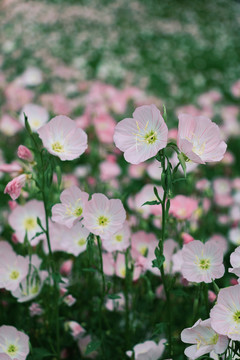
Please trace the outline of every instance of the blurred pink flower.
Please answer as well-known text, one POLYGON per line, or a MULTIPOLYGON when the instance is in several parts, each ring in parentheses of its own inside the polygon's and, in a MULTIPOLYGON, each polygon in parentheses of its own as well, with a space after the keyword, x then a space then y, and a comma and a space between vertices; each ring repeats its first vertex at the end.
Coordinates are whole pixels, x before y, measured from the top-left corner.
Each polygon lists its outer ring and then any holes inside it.
POLYGON ((35 303, 34 302, 30 305, 29 309, 30 315, 31 317, 35 316, 39 316, 43 314, 43 310, 41 306, 39 305, 41 304, 35 303))
POLYGON ((66 116, 61 115, 55 117, 47 124, 43 126, 37 131, 40 137, 43 142, 43 146, 52 154, 59 157, 62 160, 72 160, 77 158, 84 153, 87 148, 87 136, 85 132, 81 129, 76 126, 75 122, 66 116))
POLYGON ((199 319, 191 328, 184 329, 181 334, 181 339, 184 343, 195 344, 185 349, 184 354, 190 359, 196 359, 200 357, 205 354, 207 354, 214 350, 216 354, 221 354, 227 349, 228 345, 228 338, 225 336, 221 336, 212 329, 210 319, 204 320, 199 319))
POLYGON ((122 228, 115 233, 109 237, 103 239, 102 244, 104 249, 109 252, 119 251, 123 251, 127 249, 129 247, 130 243, 130 229, 128 223, 125 221, 122 228))
POLYGON ((231 90, 232 93, 235 97, 240 98, 240 80, 237 81, 232 85, 231 90))
POLYGON ((101 114, 94 117, 93 121, 96 133, 99 139, 102 143, 111 144, 113 143, 113 137, 115 126, 116 124, 114 120, 110 115, 106 114, 101 114))
POLYGON ((31 129, 35 132, 48 121, 49 117, 48 111, 43 107, 38 105, 32 104, 26 104, 22 109, 19 119, 23 126, 25 123, 25 118, 24 114, 27 116, 29 125, 30 125, 31 129))
POLYGON ((114 134, 114 140, 115 144, 124 154, 125 160, 133 164, 138 164, 148 159, 157 155, 158 151, 166 147, 168 135, 168 129, 159 111, 155 105, 146 105, 137 108, 133 114, 133 118, 127 118, 119 122, 116 126, 114 134))
POLYGON ((218 126, 205 116, 194 116, 186 114, 179 114, 178 141, 178 146, 181 152, 189 159, 194 162, 198 163, 203 164, 207 162, 213 162, 222 160, 227 147, 226 143, 221 140, 220 131, 218 126))
POLYGON ((182 274, 188 281, 200 283, 199 282, 211 283, 215 279, 221 278, 224 274, 225 269, 223 263, 223 249, 217 247, 213 242, 208 242, 204 244, 200 240, 195 240, 183 246, 182 255, 183 260, 182 269, 182 274))
POLYGON ((19 145, 17 152, 18 157, 21 159, 25 160, 29 162, 32 162, 34 158, 32 153, 27 147, 23 145, 19 145))
POLYGON ((172 199, 171 200, 169 212, 171 214, 178 219, 183 220, 190 219, 190 218, 197 209, 198 207, 198 201, 189 197, 182 195, 178 195, 172 199))
POLYGON ((167 341, 164 339, 160 340, 158 344, 157 344, 153 341, 146 341, 143 343, 138 344, 134 346, 133 351, 128 351, 126 352, 127 356, 132 358, 133 353, 134 355, 134 359, 137 360, 145 360, 149 359, 154 360, 158 360, 162 355, 165 349, 165 345, 163 344, 167 341))
POLYGON ((23 128, 23 127, 16 119, 12 117, 7 114, 3 114, 0 120, 0 130, 4 135, 9 136, 13 136, 23 128))
POLYGON ((212 328, 219 334, 228 336, 232 340, 240 341, 240 285, 234 285, 236 286, 231 286, 220 290, 217 300, 217 304, 212 308, 210 312, 211 324, 212 328))

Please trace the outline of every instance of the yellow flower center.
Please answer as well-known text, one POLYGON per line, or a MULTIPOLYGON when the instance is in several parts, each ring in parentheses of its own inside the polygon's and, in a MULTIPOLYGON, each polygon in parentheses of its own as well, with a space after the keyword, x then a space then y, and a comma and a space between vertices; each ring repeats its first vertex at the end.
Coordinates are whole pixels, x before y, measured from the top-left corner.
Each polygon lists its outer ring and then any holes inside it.
POLYGON ((104 227, 108 225, 109 221, 109 220, 108 218, 104 216, 100 216, 98 219, 98 225, 102 227, 104 227))
POLYGON ((15 345, 11 344, 8 346, 7 353, 11 356, 17 355, 16 354, 18 349, 15 345))
POLYGON ((84 210, 80 207, 76 208, 74 211, 74 215, 77 217, 81 216, 81 215, 83 211, 84 210))
POLYGON ((82 238, 78 241, 78 245, 81 246, 85 245, 86 244, 86 240, 83 238, 82 238))
POLYGON ((127 268, 123 267, 120 269, 120 273, 122 276, 123 277, 127 276, 126 275, 126 269, 127 268))
POLYGON ((157 139, 157 135, 156 131, 151 130, 151 131, 145 134, 144 139, 147 144, 153 144, 155 143, 157 139))
POLYGON ((200 259, 198 265, 202 270, 208 270, 210 267, 210 259, 200 259))
POLYGON ((10 278, 13 280, 19 279, 18 278, 20 274, 17 270, 13 270, 10 275, 10 278))
POLYGON ((233 318, 233 320, 238 323, 240 323, 240 311, 238 310, 234 313, 233 318))
POLYGON ((36 227, 37 223, 35 218, 33 217, 28 217, 30 218, 26 218, 24 221, 24 227, 27 231, 31 231, 32 230, 36 227))
POLYGON ((115 238, 117 242, 121 242, 123 238, 123 236, 119 234, 120 235, 116 235, 115 238))
POLYGON ((35 127, 39 127, 40 126, 40 122, 39 119, 33 119, 31 122, 34 128, 35 127))
POLYGON ((146 255, 147 251, 147 246, 143 245, 141 245, 139 249, 140 253, 144 256, 146 255))
POLYGON ((64 152, 64 146, 62 144, 61 145, 59 141, 57 141, 53 143, 52 146, 52 150, 56 152, 60 153, 64 152))

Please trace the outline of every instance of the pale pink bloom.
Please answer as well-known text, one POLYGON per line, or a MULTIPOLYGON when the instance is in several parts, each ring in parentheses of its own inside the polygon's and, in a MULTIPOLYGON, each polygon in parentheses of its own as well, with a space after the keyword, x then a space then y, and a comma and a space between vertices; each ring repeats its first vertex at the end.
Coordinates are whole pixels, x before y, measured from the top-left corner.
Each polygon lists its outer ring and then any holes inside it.
POLYGON ((215 195, 214 198, 215 203, 219 206, 222 207, 229 207, 233 204, 233 200, 232 196, 228 195, 215 195))
POLYGON ((81 337, 83 336, 83 335, 86 331, 80 324, 74 321, 68 321, 64 323, 64 326, 66 330, 70 330, 71 334, 75 340, 77 340, 81 337))
POLYGON ((236 106, 226 106, 221 109, 221 115, 223 119, 224 123, 221 128, 222 133, 225 139, 231 136, 238 136, 240 132, 240 125, 238 120, 239 108, 236 106))
POLYGON ((116 163, 111 161, 104 161, 100 163, 100 177, 102 181, 106 181, 110 179, 114 179, 115 178, 121 174, 121 170, 120 166, 116 163))
POLYGON ((30 315, 31 317, 38 316, 42 315, 43 314, 43 310, 41 306, 37 303, 35 303, 33 302, 29 308, 30 315))
POLYGON ((81 337, 78 342, 78 346, 81 353, 82 355, 83 353, 84 357, 88 358, 92 358, 94 359, 97 355, 97 351, 94 351, 89 354, 90 355, 85 355, 86 349, 87 349, 87 345, 92 341, 91 335, 86 335, 85 337, 81 337))
POLYGON ((133 118, 127 118, 118 123, 115 129, 114 138, 115 145, 124 153, 125 160, 133 164, 138 164, 156 155, 158 151, 166 147, 168 135, 168 129, 159 111, 155 105, 145 105, 136 109, 133 114, 133 118))
POLYGON ((201 191, 205 191, 210 189, 210 185, 211 185, 210 181, 204 178, 205 179, 198 180, 196 183, 196 189, 201 191))
POLYGON ((67 229, 64 231, 64 235, 62 241, 62 250, 65 250, 67 253, 72 254, 75 256, 77 256, 81 253, 85 251, 87 246, 87 239, 89 234, 89 230, 84 227, 83 227, 81 223, 76 223, 71 229, 67 229))
POLYGON ((104 249, 109 252, 119 251, 123 251, 127 249, 130 245, 130 229, 128 223, 125 221, 122 228, 112 235, 110 237, 103 239, 102 244, 104 249))
POLYGON ((222 215, 218 215, 217 219, 218 223, 225 225, 229 223, 230 221, 230 217, 228 215, 220 214, 222 215))
POLYGON ((229 233, 228 234, 229 239, 232 243, 236 245, 240 245, 240 228, 238 227, 230 229, 229 233))
POLYGON ((61 266, 60 268, 60 272, 62 275, 69 276, 71 273, 73 265, 73 260, 71 259, 64 261, 61 266))
POLYGON ((186 343, 194 344, 187 348, 186 348, 184 352, 187 357, 194 360, 202 356, 202 355, 210 353, 213 349, 218 355, 222 353, 227 349, 228 345, 228 339, 226 336, 222 336, 215 332, 211 326, 211 320, 209 319, 203 321, 200 319, 190 328, 184 329, 181 334, 181 340, 186 343))
POLYGON ((208 240, 208 242, 211 242, 216 245, 214 246, 220 247, 223 251, 224 255, 227 252, 228 248, 228 244, 227 239, 223 236, 219 234, 215 234, 211 236, 208 240))
POLYGON ((22 167, 19 163, 14 161, 10 164, 1 164, 0 167, 0 171, 5 173, 9 173, 13 175, 13 174, 17 174, 23 171, 22 167))
POLYGON ((75 120, 77 127, 78 127, 84 130, 88 127, 90 123, 90 119, 88 115, 89 114, 84 114, 81 116, 76 118, 75 120))
POLYGON ((177 136, 178 132, 177 128, 173 128, 169 130, 168 135, 168 139, 173 140, 177 140, 177 136))
POLYGON ((8 203, 10 209, 12 210, 16 209, 14 208, 17 207, 18 203, 15 201, 13 201, 9 200, 8 203))
POLYGON ((84 153, 87 148, 87 136, 85 132, 77 127, 74 121, 69 118, 65 116, 61 115, 53 118, 50 122, 43 126, 37 131, 40 137, 43 142, 44 147, 52 154, 59 157, 62 160, 72 160, 77 158, 84 153))
MULTIPOLYGON (((145 218, 149 216, 150 214, 159 215, 161 214, 161 205, 142 205, 146 202, 151 201, 156 201, 157 199, 154 192, 154 185, 148 184, 146 184, 141 190, 137 195, 136 193, 134 204, 134 209, 141 214, 145 218)), ((163 198, 163 188, 160 186, 155 186, 161 199, 163 198)))
POLYGON ((123 206, 121 201, 118 199, 113 199, 109 200, 104 194, 97 193, 93 194, 91 200, 86 203, 83 216, 84 218, 82 222, 85 227, 95 235, 99 235, 103 238, 109 237, 122 228, 124 222, 126 218, 126 213, 123 206))
POLYGON ((138 254, 146 257, 149 252, 154 252, 155 248, 157 247, 158 243, 156 236, 152 233, 147 233, 144 231, 138 231, 132 235, 131 240, 132 249, 137 251, 138 254))
POLYGON ((213 291, 209 290, 208 291, 208 299, 210 302, 214 302, 215 301, 217 296, 213 291))
POLYGON ((215 104, 213 103, 220 101, 222 97, 221 93, 215 90, 212 90, 203 94, 198 97, 198 104, 203 107, 210 107, 215 104))
POLYGON ((18 148, 17 154, 19 158, 25 160, 29 162, 32 162, 34 158, 32 153, 26 146, 22 145, 21 144, 18 148))
POLYGON ((95 129, 96 132, 99 139, 102 143, 111 144, 113 143, 113 137, 115 126, 116 124, 114 120, 110 115, 106 114, 101 114, 96 117, 94 117, 93 121, 95 129))
POLYGON ((224 275, 223 254, 223 249, 217 247, 213 242, 208 242, 204 244, 200 240, 195 240, 183 246, 182 255, 183 259, 182 272, 183 276, 189 281, 198 283, 201 282, 209 283, 213 281, 212 280, 220 278, 224 275))
POLYGON ((228 151, 227 150, 222 160, 222 164, 227 165, 232 165, 235 161, 235 157, 232 152, 228 151))
MULTIPOLYGON (((29 264, 28 278, 24 278, 19 285, 18 288, 13 291, 12 290, 12 295, 16 298, 19 303, 21 303, 29 301, 37 297, 40 293, 43 286, 44 282, 48 275, 48 271, 41 271, 40 268, 41 264, 41 260, 38 256, 34 254, 31 259, 31 267, 29 262, 29 264)), ((29 261, 29 257, 28 260, 29 261)))
POLYGON ((89 196, 86 192, 82 192, 77 186, 73 185, 65 190, 61 193, 60 198, 61 204, 57 204, 52 207, 52 219, 53 221, 66 226, 70 228, 80 220, 84 211, 84 207, 87 201, 89 196))
POLYGON ((240 276, 240 247, 239 245, 231 255, 230 257, 230 261, 231 265, 233 268, 229 268, 229 272, 236 274, 239 278, 240 276))
POLYGON ((4 359, 3 355, 7 355, 11 358, 9 359, 18 360, 24 360, 26 359, 29 352, 29 337, 25 334, 22 332, 18 331, 15 327, 4 325, 0 327, 0 359, 4 359))
POLYGON ((159 161, 155 160, 150 164, 149 164, 147 168, 147 172, 150 177, 155 180, 161 180, 162 170, 161 163, 159 161))
POLYGON ((0 256, 1 258, 5 256, 7 257, 9 253, 14 253, 14 252, 11 245, 6 241, 4 241, 0 240, 0 256))
POLYGON ((49 117, 49 115, 46 109, 41 106, 33 104, 28 104, 23 107, 23 108, 20 114, 20 121, 24 126, 25 122, 24 112, 28 119, 28 122, 33 132, 34 131, 35 132, 48 121, 49 117))
POLYGON ((114 275, 115 270, 114 263, 114 259, 112 253, 104 253, 102 254, 103 262, 103 270, 106 275, 110 276, 114 275))
POLYGON ((41 227, 37 223, 37 216, 41 222, 43 227, 45 227, 45 215, 43 203, 39 201, 35 200, 31 200, 24 205, 19 205, 13 210, 9 216, 9 223, 10 225, 16 233, 16 236, 19 242, 23 243, 27 231, 28 239, 32 245, 36 245, 40 240, 40 239, 45 238, 44 234, 38 236, 32 240, 31 240, 37 233, 41 233, 42 231, 41 227))
POLYGON ((186 114, 179 114, 178 141, 178 146, 182 153, 184 153, 188 158, 194 162, 198 163, 203 164, 207 162, 213 162, 222 160, 227 147, 226 143, 223 141, 221 139, 219 127, 209 119, 203 116, 197 116, 197 117, 186 114))
POLYGON ((138 344, 134 346, 133 351, 128 351, 126 352, 127 356, 132 358, 133 353, 134 355, 134 359, 137 360, 158 360, 162 355, 164 353, 166 340, 162 338, 157 345, 154 341, 146 341, 143 343, 138 344))
POLYGON ((70 294, 68 295, 63 298, 63 302, 68 306, 70 307, 74 305, 76 303, 77 299, 75 298, 70 294))
POLYGON ((236 286, 231 286, 227 288, 221 289, 218 295, 217 303, 212 309, 210 313, 211 323, 212 328, 218 333, 222 335, 226 335, 233 340, 240 341, 240 285, 234 285, 236 286))
POLYGON ((232 221, 237 223, 240 222, 240 205, 236 204, 238 205, 233 205, 230 209, 230 216, 232 221))
POLYGON ((5 89, 5 97, 6 95, 7 104, 6 104, 8 108, 9 109, 13 111, 17 111, 21 109, 22 107, 30 102, 31 102, 34 97, 34 92, 28 89, 24 89, 24 88, 13 83, 10 83, 5 89))
POLYGON ((177 195, 175 198, 171 199, 170 208, 169 213, 171 214, 178 219, 183 220, 190 219, 190 218, 198 208, 198 201, 195 199, 182 195, 177 195))
POLYGON ((28 177, 28 175, 24 174, 22 174, 10 181, 6 186, 4 192, 4 194, 8 193, 12 199, 12 200, 16 200, 20 195, 22 189, 25 185, 28 177))
POLYGON ((240 178, 238 177, 234 179, 233 179, 232 183, 232 187, 237 190, 240 190, 240 178))
POLYGON ((4 253, 4 256, 1 261, 0 268, 0 288, 5 288, 6 290, 13 291, 17 289, 20 283, 27 275, 28 274, 29 262, 28 258, 25 258, 19 255, 17 255, 12 251, 10 252, 4 253))
POLYGON ((71 107, 68 100, 62 95, 60 94, 45 94, 41 96, 41 100, 44 106, 45 106, 50 109, 53 113, 57 114, 61 114, 67 116, 71 113, 71 107))
POLYGON ((231 184, 230 180, 229 180, 225 178, 218 178, 213 181, 213 188, 216 195, 221 195, 221 196, 225 195, 229 195, 231 192, 231 184))
POLYGON ((12 117, 7 114, 3 114, 0 121, 0 130, 4 135, 9 136, 13 136, 23 128, 23 127, 16 119, 12 117))
POLYGON ((30 87, 36 86, 41 84, 43 80, 42 73, 42 72, 39 68, 31 66, 25 70, 23 74, 16 79, 16 84, 17 84, 24 87, 27 86, 32 86, 30 87))
POLYGON ((142 177, 146 169, 146 165, 148 165, 145 163, 141 163, 136 165, 133 164, 129 165, 128 170, 130 177, 139 179, 140 178, 142 177))
MULTIPOLYGON (((115 275, 121 278, 125 278, 126 276, 126 270, 125 255, 121 253, 118 253, 115 265, 115 275)), ((142 269, 140 266, 134 265, 133 276, 133 281, 134 281, 138 280, 141 274, 142 270, 142 269)), ((129 264, 128 265, 129 267, 129 264)))
POLYGON ((181 270, 183 262, 182 254, 182 250, 178 250, 177 252, 172 255, 172 273, 181 273, 181 270))
POLYGON ((231 90, 232 93, 235 97, 240 98, 240 80, 237 81, 232 85, 231 90))
POLYGON ((123 294, 124 293, 117 293, 119 294, 115 294, 120 297, 116 299, 112 299, 108 298, 105 305, 106 309, 110 311, 122 311, 124 310, 125 302, 125 298, 123 294))
MULTIPOLYGON (((49 223, 49 227, 51 243, 51 248, 53 252, 57 251, 61 251, 65 252, 66 251, 66 247, 65 242, 67 240, 66 237, 68 238, 68 235, 70 230, 64 225, 63 225, 50 221, 49 223)), ((49 251, 47 242, 45 237, 43 244, 43 247, 46 254, 48 254, 49 251)))
POLYGON ((183 232, 181 235, 184 244, 188 244, 190 242, 194 241, 194 239, 190 234, 183 232))

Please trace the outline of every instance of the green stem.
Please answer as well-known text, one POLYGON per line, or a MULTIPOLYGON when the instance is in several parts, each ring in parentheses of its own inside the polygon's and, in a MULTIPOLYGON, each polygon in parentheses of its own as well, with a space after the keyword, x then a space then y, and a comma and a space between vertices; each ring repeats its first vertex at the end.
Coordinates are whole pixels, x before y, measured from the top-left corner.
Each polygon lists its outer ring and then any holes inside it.
POLYGON ((105 277, 103 269, 103 265, 102 250, 101 241, 99 236, 97 236, 97 241, 99 253, 100 263, 100 269, 102 280, 102 289, 100 301, 99 310, 99 322, 101 338, 101 347, 103 357, 104 355, 104 341, 103 322, 103 316, 102 311, 103 313, 103 308, 105 296, 106 285, 105 281, 105 277))
POLYGON ((125 253, 125 267, 126 271, 125 282, 124 297, 125 295, 125 328, 126 344, 126 348, 130 347, 129 346, 129 276, 128 259, 129 249, 127 249, 125 253))

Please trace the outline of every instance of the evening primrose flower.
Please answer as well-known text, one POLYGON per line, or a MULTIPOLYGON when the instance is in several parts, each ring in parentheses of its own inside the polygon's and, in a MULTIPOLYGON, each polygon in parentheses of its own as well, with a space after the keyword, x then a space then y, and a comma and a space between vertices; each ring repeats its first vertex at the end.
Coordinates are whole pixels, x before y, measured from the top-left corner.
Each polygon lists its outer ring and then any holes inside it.
POLYGON ((68 188, 61 193, 60 198, 61 204, 57 204, 53 206, 52 211, 52 221, 56 222, 66 226, 70 228, 77 223, 82 216, 84 207, 87 201, 89 196, 86 192, 82 192, 77 186, 72 186, 68 188))
POLYGON ((29 262, 28 258, 25 258, 19 255, 17 255, 12 251, 8 251, 10 252, 5 253, 1 260, 0 269, 0 288, 5 288, 6 290, 13 291, 17 289, 21 281, 27 276, 28 272, 29 262))
POLYGON ((62 161, 68 160, 72 160, 77 158, 84 153, 87 148, 87 135, 82 129, 78 128, 76 123, 68 117, 61 115, 53 118, 50 122, 43 126, 37 131, 42 141, 44 146, 51 154, 59 157, 62 161))
POLYGON ((227 336, 222 336, 215 332, 212 328, 210 319, 204 320, 199 319, 191 328, 184 329, 181 334, 181 340, 185 343, 194 344, 189 347, 185 349, 184 354, 190 359, 196 359, 200 357, 205 354, 207 354, 214 350, 216 354, 220 354, 224 352, 228 345, 228 340, 227 336))
POLYGON ((104 238, 102 243, 105 250, 109 252, 117 251, 121 251, 125 250, 129 247, 130 243, 130 230, 129 226, 127 222, 125 222, 122 228, 108 238, 105 239, 104 238))
POLYGON ((24 126, 25 122, 25 118, 24 114, 27 116, 29 125, 30 125, 31 129, 35 132, 48 121, 49 117, 48 111, 43 107, 35 104, 28 104, 23 107, 23 108, 20 115, 20 121, 24 126))
MULTIPOLYGON (((157 345, 154 341, 146 341, 143 343, 138 344, 134 346, 133 350, 134 350, 134 359, 137 360, 155 360, 159 359, 162 355, 165 349, 165 345, 163 344, 167 341, 163 338, 162 341, 161 339, 157 345)), ((133 351, 128 351, 126 352, 127 356, 132 358, 133 352, 133 351)))
POLYGON ((210 313, 211 323, 212 328, 218 333, 222 335, 226 335, 233 340, 240 341, 240 285, 237 285, 222 289, 221 289, 218 295, 217 303, 212 309, 210 313))
POLYGON ((116 126, 114 134, 114 140, 115 144, 124 154, 125 160, 132 164, 138 164, 146 160, 155 156, 158 152, 160 150, 166 147, 168 136, 168 129, 160 112, 155 105, 145 105, 137 108, 133 114, 133 118, 127 118, 119 122, 116 126))
POLYGON ((105 195, 100 193, 95 193, 97 194, 93 194, 92 199, 86 203, 83 216, 84 217, 82 222, 85 227, 91 232, 96 235, 100 235, 102 238, 106 238, 112 235, 117 231, 121 229, 126 218, 126 213, 123 206, 121 200, 117 199, 113 199, 109 200, 105 195))
POLYGON ((12 199, 13 200, 15 200, 20 196, 22 188, 24 187, 28 178, 31 178, 31 175, 23 174, 20 175, 10 181, 5 188, 4 192, 5 194, 8 193, 12 199))
POLYGON ((84 227, 81 223, 76 223, 71 229, 67 229, 64 231, 64 235, 62 241, 62 249, 66 251, 67 253, 72 254, 75 256, 77 256, 81 253, 85 251, 87 247, 87 239, 89 234, 89 230, 84 227))
POLYGON ((29 337, 25 334, 22 332, 18 331, 15 327, 4 325, 0 327, 0 359, 3 360, 8 359, 7 355, 8 357, 9 355, 9 359, 18 360, 24 360, 26 359, 29 352, 29 337))
POLYGON ((205 116, 194 116, 187 114, 180 114, 179 117, 178 138, 177 140, 178 146, 181 152, 190 160, 196 163, 204 164, 207 162, 214 162, 222 160, 223 157, 226 151, 227 145, 221 138, 220 130, 218 126, 205 116))
POLYGON ((195 240, 183 246, 182 254, 183 262, 181 270, 183 275, 188 281, 200 283, 201 282, 209 283, 213 281, 211 280, 217 279, 222 277, 224 273, 223 256, 223 249, 218 247, 212 242, 208 242, 204 244, 200 240, 195 240))

